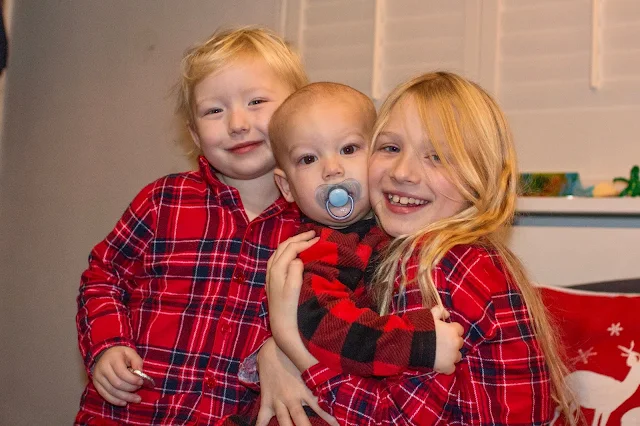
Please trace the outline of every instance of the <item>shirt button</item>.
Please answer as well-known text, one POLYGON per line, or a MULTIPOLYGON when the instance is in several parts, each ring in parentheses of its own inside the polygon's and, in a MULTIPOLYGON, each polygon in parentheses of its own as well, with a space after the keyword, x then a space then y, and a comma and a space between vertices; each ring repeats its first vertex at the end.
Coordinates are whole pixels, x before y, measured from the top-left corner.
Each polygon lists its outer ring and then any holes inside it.
POLYGON ((226 334, 227 333, 230 331, 230 327, 229 324, 225 323, 220 326, 220 330, 221 332, 226 334))
POLYGON ((205 378, 205 382, 206 386, 210 388, 214 388, 216 384, 216 381, 214 377, 210 376, 209 376, 205 378))
POLYGON ((239 271, 234 274, 234 278, 236 281, 243 282, 245 281, 245 276, 243 272, 241 271, 239 271))

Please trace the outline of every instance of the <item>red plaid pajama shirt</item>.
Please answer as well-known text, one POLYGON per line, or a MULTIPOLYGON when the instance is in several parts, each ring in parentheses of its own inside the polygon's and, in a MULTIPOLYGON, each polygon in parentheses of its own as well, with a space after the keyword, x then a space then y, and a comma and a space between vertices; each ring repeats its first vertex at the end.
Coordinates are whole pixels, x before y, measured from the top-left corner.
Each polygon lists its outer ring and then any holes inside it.
POLYGON ((80 350, 89 375, 98 354, 115 345, 124 345, 135 349, 144 361, 144 371, 155 379, 156 388, 140 388, 141 403, 118 408, 104 401, 90 382, 83 393, 76 424, 156 424, 169 425, 214 424, 222 417, 239 411, 240 407, 252 403, 258 394, 239 383, 237 375, 240 362, 259 347, 268 335, 266 303, 264 288, 267 260, 280 242, 296 233, 299 223, 299 211, 282 197, 249 223, 237 191, 219 181, 206 159, 200 157, 198 171, 170 175, 147 186, 137 195, 112 232, 94 248, 90 256, 88 269, 83 273, 78 302, 77 324, 80 350))
MULTIPOLYGON (((469 246, 457 246, 444 256, 434 272, 434 279, 445 306, 450 311, 452 321, 460 322, 464 329, 463 358, 452 375, 412 371, 386 378, 361 377, 338 372, 319 362, 303 373, 303 379, 318 398, 321 407, 334 416, 341 425, 539 425, 548 424, 552 416, 553 406, 550 396, 550 382, 548 369, 540 347, 534 336, 527 309, 518 290, 507 281, 497 256, 481 248, 469 246)), ((419 289, 413 284, 400 294, 395 295, 392 305, 392 313, 405 315, 423 308, 419 289)), ((417 265, 414 257, 407 271, 409 281, 416 277, 417 265)), ((392 352, 386 362, 394 363, 392 352)), ((341 348, 331 348, 336 353, 340 353, 341 348)))
POLYGON ((432 369, 435 357, 435 335, 433 318, 429 309, 417 309, 402 316, 392 315, 381 316, 373 309, 368 290, 378 253, 387 245, 389 239, 372 218, 363 220, 344 229, 333 229, 316 224, 303 225, 303 230, 314 229, 321 240, 299 255, 304 264, 304 276, 298 308, 298 324, 303 342, 309 351, 324 365, 337 371, 363 376, 389 376, 401 373, 409 369, 425 371, 432 369))

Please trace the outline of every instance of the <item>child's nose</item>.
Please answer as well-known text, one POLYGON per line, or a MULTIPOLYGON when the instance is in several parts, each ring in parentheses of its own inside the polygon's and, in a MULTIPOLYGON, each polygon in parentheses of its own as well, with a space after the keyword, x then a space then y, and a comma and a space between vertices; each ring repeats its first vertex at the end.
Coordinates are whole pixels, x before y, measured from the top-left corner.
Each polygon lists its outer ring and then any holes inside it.
POLYGON ((396 157, 396 160, 390 170, 390 177, 394 180, 401 183, 417 183, 419 180, 419 169, 420 165, 416 163, 414 154, 406 151, 396 157))
POLYGON ((329 158, 325 160, 323 173, 323 177, 325 180, 344 175, 344 168, 341 161, 337 158, 329 158))
POLYGON ((237 134, 246 133, 249 129, 249 123, 245 112, 241 110, 238 109, 230 111, 228 128, 230 135, 237 134))

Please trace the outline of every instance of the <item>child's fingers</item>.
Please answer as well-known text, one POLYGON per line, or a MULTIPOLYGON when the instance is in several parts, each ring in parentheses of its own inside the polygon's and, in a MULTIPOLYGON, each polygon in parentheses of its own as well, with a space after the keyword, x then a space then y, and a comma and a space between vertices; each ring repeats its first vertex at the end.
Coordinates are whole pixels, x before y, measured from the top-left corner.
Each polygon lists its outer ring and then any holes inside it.
POLYGON ((272 256, 272 265, 279 264, 285 262, 287 263, 298 256, 299 254, 307 249, 317 242, 319 238, 315 237, 308 240, 291 242, 288 243, 282 248, 279 246, 275 253, 272 256))
POLYGON ((144 379, 130 370, 134 370, 143 371, 143 361, 139 354, 134 350, 129 348, 125 352, 125 367, 119 364, 118 375, 130 383, 133 383, 141 387, 144 383, 144 379), (130 367, 131 369, 127 368, 130 367))
POLYGON ((300 242, 308 241, 315 236, 315 231, 310 231, 304 232, 291 237, 281 242, 274 253, 274 255, 280 253, 287 248, 290 244, 300 242))
POLYGON ((126 406, 127 403, 137 403, 141 402, 141 398, 137 394, 124 391, 113 388, 109 392, 110 395, 117 400, 124 401, 126 406))
POLYGON ((267 290, 271 286, 273 282, 278 282, 279 279, 285 278, 291 264, 298 256, 298 254, 317 242, 317 237, 309 241, 289 244, 287 246, 279 255, 275 260, 272 255, 272 257, 269 262, 267 272, 267 290))
POLYGON ((280 256, 290 245, 298 243, 304 243, 314 238, 315 234, 315 231, 311 230, 295 235, 280 243, 278 247, 271 257, 272 261, 277 261, 280 256))
POLYGON ((320 408, 317 402, 317 398, 305 398, 305 401, 313 410, 316 413, 327 423, 332 426, 339 426, 337 420, 332 416, 320 408))
POLYGON ((143 361, 136 351, 132 350, 131 351, 127 351, 126 355, 127 361, 127 365, 131 367, 133 369, 143 371, 143 361))
POLYGON ((116 405, 125 405, 129 402, 136 403, 140 402, 141 398, 136 394, 131 392, 138 390, 140 386, 135 386, 121 380, 113 370, 104 372, 107 373, 96 378, 94 376, 94 385, 101 385, 102 389, 109 397, 109 398, 101 394, 106 400, 116 405), (111 402, 112 400, 120 403, 111 402))
POLYGON ((126 401, 117 398, 110 393, 106 391, 106 390, 98 380, 94 380, 94 386, 101 397, 111 404, 118 406, 124 406, 127 404, 126 401))
POLYGON ((264 406, 261 404, 257 418, 255 426, 267 426, 270 420, 275 416, 275 412, 271 409, 271 407, 264 406))
POLYGON ((114 367, 111 372, 106 372, 105 376, 108 380, 110 385, 116 390, 128 392, 134 392, 138 390, 142 384, 142 379, 138 376, 134 374, 125 366, 118 365, 114 367))
POLYGON ((433 315, 435 319, 445 320, 449 318, 451 314, 442 306, 438 305, 431 308, 432 315, 433 315))
POLYGON ((464 329, 461 324, 457 323, 458 322, 455 322, 451 323, 454 327, 458 336, 463 336, 464 332, 464 329))
POLYGON ((143 384, 143 379, 129 370, 126 366, 119 365, 114 368, 114 373, 116 382, 111 381, 115 388, 122 390, 131 392, 135 391, 140 388, 143 384))
POLYGON ((293 421, 296 426, 311 426, 309 419, 301 403, 297 402, 292 406, 287 408, 288 414, 293 421))
POLYGON ((288 410, 286 406, 283 402, 278 402, 275 406, 275 411, 279 426, 293 426, 293 424, 288 410))

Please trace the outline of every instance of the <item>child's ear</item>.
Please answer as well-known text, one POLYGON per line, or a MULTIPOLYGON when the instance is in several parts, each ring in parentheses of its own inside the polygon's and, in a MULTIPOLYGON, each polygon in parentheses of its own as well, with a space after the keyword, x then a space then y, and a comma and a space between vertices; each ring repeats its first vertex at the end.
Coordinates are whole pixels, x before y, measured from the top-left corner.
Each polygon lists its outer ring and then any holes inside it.
POLYGON ((294 202, 294 201, 286 175, 282 169, 276 167, 274 171, 274 178, 277 186, 285 199, 289 202, 294 202))
POLYGON ((193 141, 197 146, 197 147, 201 149, 201 146, 199 136, 195 128, 194 127, 193 123, 187 123, 187 127, 190 135, 193 141))

